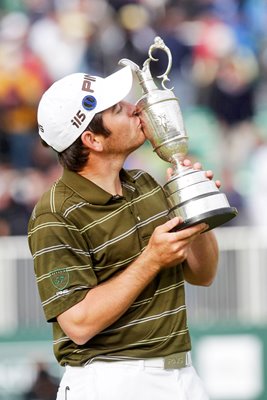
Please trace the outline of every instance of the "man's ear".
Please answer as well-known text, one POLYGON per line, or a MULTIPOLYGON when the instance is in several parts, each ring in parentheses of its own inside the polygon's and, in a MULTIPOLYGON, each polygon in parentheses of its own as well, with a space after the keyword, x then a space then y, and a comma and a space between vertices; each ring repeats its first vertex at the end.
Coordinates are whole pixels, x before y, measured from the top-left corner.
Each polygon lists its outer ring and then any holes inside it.
POLYGON ((90 149, 94 151, 98 152, 102 151, 103 147, 101 139, 101 135, 96 135, 92 132, 90 130, 86 130, 86 131, 82 133, 81 138, 83 144, 90 149))

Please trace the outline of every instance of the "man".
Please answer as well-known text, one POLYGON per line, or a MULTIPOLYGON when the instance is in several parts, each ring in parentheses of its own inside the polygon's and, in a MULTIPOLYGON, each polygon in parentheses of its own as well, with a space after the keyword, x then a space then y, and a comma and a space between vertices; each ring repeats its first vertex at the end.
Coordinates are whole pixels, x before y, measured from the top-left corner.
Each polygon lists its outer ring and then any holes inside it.
POLYGON ((33 257, 39 291, 47 321, 53 323, 54 351, 59 363, 66 368, 58 393, 58 400, 75 400, 96 399, 100 400, 173 399, 207 399, 203 386, 191 363, 190 354, 191 345, 186 319, 186 309, 184 295, 184 280, 197 285, 210 285, 216 273, 218 253, 216 240, 212 232, 205 232, 208 227, 204 223, 176 232, 174 228, 182 222, 179 216, 169 220, 167 205, 162 189, 148 173, 138 170, 124 171, 123 166, 127 156, 142 145, 146 139, 142 123, 134 105, 124 101, 132 86, 132 73, 128 65, 105 79, 80 73, 70 75, 54 83, 42 97, 38 110, 39 133, 42 139, 58 153, 59 160, 64 168, 63 175, 40 200, 33 211, 29 226, 29 244, 33 257))

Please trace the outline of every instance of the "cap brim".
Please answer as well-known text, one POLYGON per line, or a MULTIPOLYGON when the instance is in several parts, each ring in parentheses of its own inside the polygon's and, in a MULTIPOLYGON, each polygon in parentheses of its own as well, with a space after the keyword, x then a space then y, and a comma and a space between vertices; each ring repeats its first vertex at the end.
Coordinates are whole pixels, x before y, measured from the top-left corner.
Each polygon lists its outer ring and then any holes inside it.
POLYGON ((132 87, 133 81, 133 75, 130 66, 127 66, 110 75, 106 78, 102 80, 100 85, 102 86, 100 90, 102 91, 103 97, 99 106, 96 111, 99 112, 103 111, 111 107, 117 103, 123 100, 129 93, 132 87))

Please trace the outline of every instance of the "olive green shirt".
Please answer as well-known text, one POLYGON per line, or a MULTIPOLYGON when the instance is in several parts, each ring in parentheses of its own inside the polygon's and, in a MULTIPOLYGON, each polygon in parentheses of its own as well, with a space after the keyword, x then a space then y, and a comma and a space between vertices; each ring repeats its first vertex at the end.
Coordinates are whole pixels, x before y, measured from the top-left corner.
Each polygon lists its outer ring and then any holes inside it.
POLYGON ((62 177, 41 198, 34 209, 29 224, 29 244, 34 262, 34 267, 40 296, 46 319, 53 324, 54 346, 55 355, 61 365, 81 366, 96 358, 115 359, 158 357, 190 349, 190 338, 187 325, 184 289, 184 281, 182 265, 164 270, 150 283, 122 317, 106 329, 98 334, 83 345, 77 345, 63 332, 56 320, 57 316, 84 299, 90 289, 110 278, 116 273, 124 269, 139 256, 146 246, 152 233, 157 226, 166 222, 168 218, 168 210, 163 190, 150 175, 140 170, 122 171, 120 175, 123 189, 123 196, 113 196, 85 178, 73 172, 65 170, 62 177))

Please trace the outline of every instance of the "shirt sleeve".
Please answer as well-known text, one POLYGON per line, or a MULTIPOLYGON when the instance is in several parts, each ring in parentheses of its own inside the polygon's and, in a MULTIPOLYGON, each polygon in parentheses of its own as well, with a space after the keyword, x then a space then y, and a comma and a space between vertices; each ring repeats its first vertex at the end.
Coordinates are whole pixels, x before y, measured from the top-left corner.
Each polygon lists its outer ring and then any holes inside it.
POLYGON ((58 214, 53 213, 49 214, 42 214, 32 222, 29 231, 29 246, 33 257, 35 274, 42 305, 47 321, 52 322, 60 314, 84 299, 88 291, 91 288, 97 285, 97 279, 94 272, 88 244, 84 239, 78 228, 65 218, 58 214))

